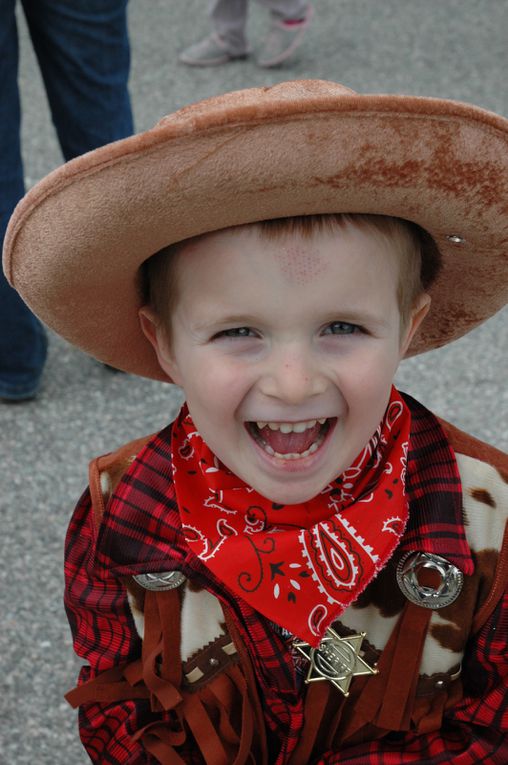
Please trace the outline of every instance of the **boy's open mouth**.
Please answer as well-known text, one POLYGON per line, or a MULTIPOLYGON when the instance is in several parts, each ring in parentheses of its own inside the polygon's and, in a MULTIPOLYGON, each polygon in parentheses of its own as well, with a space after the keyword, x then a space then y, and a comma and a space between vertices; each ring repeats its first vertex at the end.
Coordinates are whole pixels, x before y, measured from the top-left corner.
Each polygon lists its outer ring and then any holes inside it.
POLYGON ((315 452, 320 447, 336 418, 323 418, 323 419, 294 422, 247 422, 246 426, 248 431, 253 438, 264 450, 267 454, 286 460, 294 460, 306 457, 315 452))

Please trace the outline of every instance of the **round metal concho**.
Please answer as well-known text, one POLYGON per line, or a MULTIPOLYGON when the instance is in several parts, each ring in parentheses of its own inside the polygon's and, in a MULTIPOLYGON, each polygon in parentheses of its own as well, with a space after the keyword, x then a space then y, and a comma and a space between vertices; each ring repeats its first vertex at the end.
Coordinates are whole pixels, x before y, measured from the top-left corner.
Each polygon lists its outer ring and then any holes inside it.
POLYGON ((163 591, 176 589, 186 581, 186 576, 181 572, 177 570, 155 573, 149 573, 134 575, 133 578, 139 585, 148 590, 155 591, 163 591))
POLYGON ((424 608, 439 609, 447 606, 454 602, 459 595, 463 585, 463 574, 458 568, 441 556, 422 552, 409 552, 402 557, 398 565, 396 574, 399 587, 409 601, 424 608), (436 571, 439 575, 441 580, 437 588, 421 585, 417 576, 424 570, 436 571))

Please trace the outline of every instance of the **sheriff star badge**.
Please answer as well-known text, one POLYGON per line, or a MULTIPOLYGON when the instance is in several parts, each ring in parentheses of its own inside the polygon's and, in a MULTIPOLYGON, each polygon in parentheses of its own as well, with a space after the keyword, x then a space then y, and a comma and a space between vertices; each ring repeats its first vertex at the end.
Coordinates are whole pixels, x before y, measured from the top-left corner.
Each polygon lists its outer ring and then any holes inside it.
POLYGON ((359 654, 366 632, 341 638, 332 628, 328 628, 319 646, 314 648, 304 641, 295 640, 293 646, 310 662, 305 682, 309 683, 327 680, 340 690, 345 697, 349 697, 349 688, 353 677, 361 675, 373 675, 378 673, 377 669, 368 665, 359 654))

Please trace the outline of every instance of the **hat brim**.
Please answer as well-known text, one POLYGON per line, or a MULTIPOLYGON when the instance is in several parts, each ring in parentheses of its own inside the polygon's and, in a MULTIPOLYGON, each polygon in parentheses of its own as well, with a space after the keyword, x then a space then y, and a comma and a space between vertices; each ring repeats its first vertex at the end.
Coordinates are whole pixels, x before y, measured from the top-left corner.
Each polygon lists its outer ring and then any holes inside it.
POLYGON ((129 372, 156 379, 166 379, 139 325, 137 313, 142 301, 139 286, 139 266, 163 246, 203 233, 259 220, 299 215, 339 212, 392 215, 413 221, 431 233, 443 256, 443 270, 431 290, 432 308, 408 352, 408 356, 444 345, 486 320, 506 303, 508 288, 508 120, 481 109, 453 101, 393 95, 357 95, 337 84, 320 81, 295 81, 268 88, 240 91, 200 102, 165 118, 151 130, 86 154, 57 169, 33 188, 19 204, 11 220, 5 240, 4 261, 6 276, 38 317, 63 337, 102 361, 129 372))

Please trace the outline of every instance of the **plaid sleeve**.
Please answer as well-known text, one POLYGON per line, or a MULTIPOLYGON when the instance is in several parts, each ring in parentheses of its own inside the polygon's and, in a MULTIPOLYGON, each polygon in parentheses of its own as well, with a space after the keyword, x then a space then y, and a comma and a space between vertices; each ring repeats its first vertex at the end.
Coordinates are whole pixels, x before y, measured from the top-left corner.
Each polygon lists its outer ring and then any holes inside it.
MULTIPOLYGON (((105 574, 97 574, 93 567, 95 540, 95 532, 89 492, 87 490, 76 507, 67 533, 65 553, 65 606, 72 633, 75 652, 89 664, 81 670, 78 685, 95 676, 100 672, 139 656, 140 644, 128 605, 126 591, 119 580, 105 574)), ((108 705, 96 703, 85 704, 80 708, 79 721, 81 739, 92 761, 104 765, 143 765, 154 762, 139 742, 133 742, 131 735, 139 726, 139 719, 143 714, 144 701, 126 701, 108 705)))
POLYGON ((407 734, 401 739, 384 739, 352 747, 336 753, 328 752, 315 765, 401 765, 407 763, 415 763, 419 765, 470 765, 506 765, 508 761, 508 594, 495 611, 471 644, 463 663, 464 697, 460 703, 447 711, 441 730, 424 735, 407 734))

